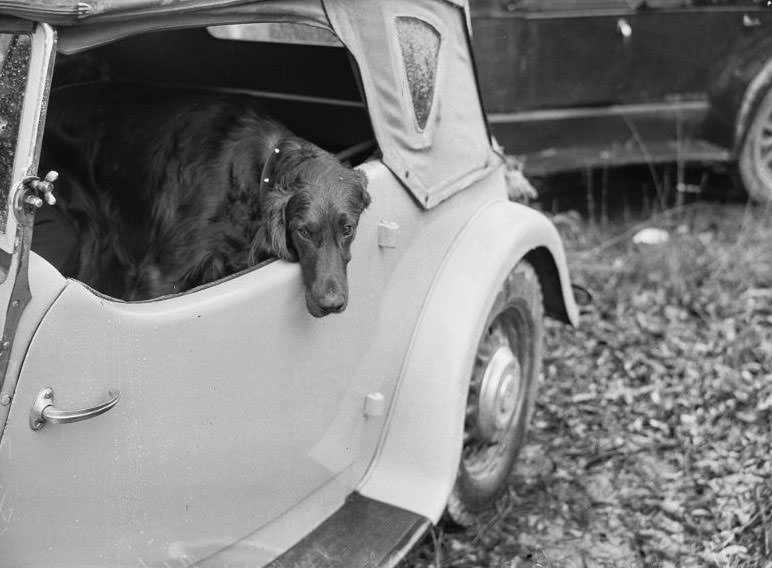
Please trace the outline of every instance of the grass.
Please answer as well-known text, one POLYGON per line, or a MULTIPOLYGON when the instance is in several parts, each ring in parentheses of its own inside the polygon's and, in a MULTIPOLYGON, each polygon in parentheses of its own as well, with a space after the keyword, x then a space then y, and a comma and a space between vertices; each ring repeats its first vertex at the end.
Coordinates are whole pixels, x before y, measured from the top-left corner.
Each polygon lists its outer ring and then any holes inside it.
MULTIPOLYGON (((740 202, 719 202, 676 193, 665 180, 647 189, 635 171, 625 170, 604 178, 612 187, 628 185, 624 196, 596 186, 570 204, 544 200, 565 239, 573 281, 592 291, 593 303, 582 308, 582 322, 576 330, 556 323, 548 324, 541 388, 532 427, 508 489, 495 510, 482 517, 476 526, 463 530, 441 523, 405 561, 407 567, 678 567, 772 568, 772 211, 740 202), (645 226, 666 230, 670 240, 660 245, 635 245, 632 236, 645 226)), ((704 194, 721 182, 700 177, 704 194)), ((581 188, 594 184, 574 179, 581 188)))

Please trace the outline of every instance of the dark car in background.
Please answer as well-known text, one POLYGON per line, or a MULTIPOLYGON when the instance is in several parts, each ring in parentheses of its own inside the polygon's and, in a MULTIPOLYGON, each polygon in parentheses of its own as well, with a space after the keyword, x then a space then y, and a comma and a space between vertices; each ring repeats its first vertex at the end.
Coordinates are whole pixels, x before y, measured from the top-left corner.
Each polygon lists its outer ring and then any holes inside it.
POLYGON ((721 162, 736 164, 741 182, 754 200, 772 202, 772 11, 765 0, 471 0, 473 35, 482 94, 493 132, 506 151, 521 158, 526 175, 536 176, 595 167, 642 163, 686 162, 721 162))

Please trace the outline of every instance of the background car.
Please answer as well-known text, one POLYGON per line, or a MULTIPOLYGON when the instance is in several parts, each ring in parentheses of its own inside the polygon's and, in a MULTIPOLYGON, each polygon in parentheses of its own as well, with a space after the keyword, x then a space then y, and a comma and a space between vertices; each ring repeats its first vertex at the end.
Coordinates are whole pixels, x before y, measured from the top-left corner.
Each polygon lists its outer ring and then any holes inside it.
POLYGON ((683 162, 728 162, 737 165, 742 183, 754 200, 772 200, 771 130, 772 98, 770 91, 772 72, 772 12, 765 2, 752 0, 475 0, 471 1, 475 51, 478 64, 481 89, 493 132, 507 151, 522 158, 526 175, 539 175, 588 168, 638 163, 683 162))
POLYGON ((577 315, 560 238, 551 223, 538 212, 508 201, 502 157, 493 148, 478 93, 469 45, 468 15, 463 2, 346 0, 280 2, 76 0, 9 0, 0 9, 1 96, 0 305, 0 565, 17 567, 152 566, 392 566, 446 509, 461 523, 492 505, 505 484, 524 436, 539 377, 543 315, 574 323, 577 315), (189 88, 254 96, 298 134, 335 153, 367 176, 372 203, 360 220, 350 268, 349 308, 343 313, 316 320, 306 311, 299 264, 275 260, 187 292, 141 302, 120 302, 63 275, 30 249, 41 172, 36 172, 48 102, 82 82, 189 88))

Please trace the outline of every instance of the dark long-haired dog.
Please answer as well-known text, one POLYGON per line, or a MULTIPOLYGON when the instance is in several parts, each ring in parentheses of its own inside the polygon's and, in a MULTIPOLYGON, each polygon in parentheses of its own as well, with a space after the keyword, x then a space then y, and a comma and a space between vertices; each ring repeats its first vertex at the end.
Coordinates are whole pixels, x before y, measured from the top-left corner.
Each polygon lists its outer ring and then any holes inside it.
POLYGON ((251 97, 122 86, 83 86, 66 88, 52 96, 40 169, 63 169, 57 190, 61 212, 75 225, 81 243, 75 277, 111 296, 135 300, 184 291, 275 257, 300 263, 309 313, 318 317, 346 309, 348 295, 347 266, 360 215, 370 202, 365 174, 342 165, 334 156, 294 134, 264 113, 251 97))

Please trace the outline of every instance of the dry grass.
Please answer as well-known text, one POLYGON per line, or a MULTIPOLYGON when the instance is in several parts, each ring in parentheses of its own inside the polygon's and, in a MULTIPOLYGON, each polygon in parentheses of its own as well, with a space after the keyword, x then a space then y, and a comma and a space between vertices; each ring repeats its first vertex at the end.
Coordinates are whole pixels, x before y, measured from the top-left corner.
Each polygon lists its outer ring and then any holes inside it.
POLYGON ((497 508, 470 529, 454 531, 441 524, 404 563, 416 567, 703 567, 772 568, 772 213, 742 204, 697 202, 646 218, 645 223, 584 221, 565 214, 555 217, 566 240, 573 280, 592 291, 595 301, 583 309, 581 326, 573 330, 559 324, 548 325, 544 377, 531 431, 509 490, 497 508), (662 245, 634 245, 631 234, 644 225, 666 229, 671 239, 662 245))

